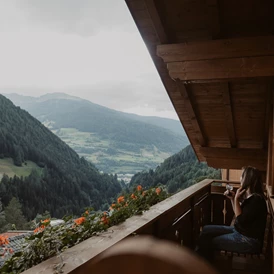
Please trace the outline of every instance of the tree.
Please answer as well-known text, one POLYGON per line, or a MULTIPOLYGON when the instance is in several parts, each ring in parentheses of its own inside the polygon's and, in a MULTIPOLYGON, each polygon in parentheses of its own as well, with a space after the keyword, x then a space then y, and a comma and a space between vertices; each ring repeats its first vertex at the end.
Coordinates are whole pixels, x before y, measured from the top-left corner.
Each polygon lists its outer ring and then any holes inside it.
POLYGON ((22 207, 20 203, 17 199, 13 197, 6 208, 5 209, 5 215, 6 221, 9 225, 10 228, 19 229, 17 230, 24 229, 28 229, 28 225, 26 220, 23 214, 21 209, 22 207))
POLYGON ((6 224, 5 213, 3 210, 1 200, 0 201, 0 232, 5 232, 6 228, 6 224))

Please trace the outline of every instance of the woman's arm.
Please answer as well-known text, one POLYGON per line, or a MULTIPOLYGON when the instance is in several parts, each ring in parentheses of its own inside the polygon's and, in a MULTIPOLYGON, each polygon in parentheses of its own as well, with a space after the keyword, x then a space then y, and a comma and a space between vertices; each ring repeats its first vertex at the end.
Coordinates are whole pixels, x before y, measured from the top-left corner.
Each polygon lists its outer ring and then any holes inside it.
POLYGON ((234 213, 235 213, 235 198, 230 200, 232 201, 231 202, 234 213))
POLYGON ((234 200, 234 209, 233 207, 236 217, 238 217, 242 212, 242 211, 239 200, 235 199, 234 200))
POLYGON ((239 201, 241 197, 246 190, 244 188, 243 190, 241 186, 237 191, 234 199, 234 209, 233 207, 236 217, 238 217, 242 212, 242 210, 240 205, 240 201, 239 201))
POLYGON ((235 192, 227 190, 227 191, 224 192, 224 195, 229 199, 230 199, 234 213, 235 213, 235 208, 234 204, 235 196, 235 192))

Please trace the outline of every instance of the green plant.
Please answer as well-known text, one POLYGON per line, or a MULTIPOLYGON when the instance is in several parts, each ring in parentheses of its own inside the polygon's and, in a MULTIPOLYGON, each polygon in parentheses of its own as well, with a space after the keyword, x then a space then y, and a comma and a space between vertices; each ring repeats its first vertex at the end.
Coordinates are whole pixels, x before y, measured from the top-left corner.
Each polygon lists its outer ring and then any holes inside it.
MULTIPOLYGON (((40 226, 35 229, 33 234, 27 239, 25 245, 20 252, 15 253, 12 257, 7 260, 0 270, 0 273, 12 273, 16 274, 26 270, 31 267, 38 264, 47 259, 56 255, 61 256, 61 252, 101 232, 114 225, 117 225, 133 215, 140 214, 147 210, 153 205, 167 198, 167 193, 160 188, 155 188, 144 191, 140 185, 139 185, 133 193, 121 196, 117 199, 117 203, 113 203, 108 212, 89 213, 93 211, 91 207, 85 211, 80 218, 74 219, 72 216, 64 217, 64 223, 57 226, 50 226, 50 219, 47 219, 40 222, 40 226)), ((61 267, 65 264, 61 261, 61 267)))

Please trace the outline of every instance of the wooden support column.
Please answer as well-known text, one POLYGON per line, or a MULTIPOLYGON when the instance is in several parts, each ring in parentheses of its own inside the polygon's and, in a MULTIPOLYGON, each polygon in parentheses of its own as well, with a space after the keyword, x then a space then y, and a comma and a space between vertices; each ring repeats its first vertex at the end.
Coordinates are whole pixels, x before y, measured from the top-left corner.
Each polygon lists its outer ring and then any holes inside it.
POLYGON ((229 181, 230 177, 229 179, 230 175, 229 177, 230 173, 229 175, 230 171, 230 169, 226 169, 226 180, 229 181))
POLYGON ((269 129, 269 135, 268 150, 268 154, 267 173, 267 182, 268 184, 271 188, 271 195, 274 196, 274 154, 273 156, 274 150, 274 146, 273 121, 274 121, 273 117, 274 113, 273 108, 274 107, 273 100, 273 95, 272 93, 272 98, 270 101, 270 110, 269 129))
POLYGON ((273 109, 271 105, 269 119, 268 136, 268 150, 267 167, 267 175, 266 182, 267 180, 267 185, 271 187, 272 185, 272 175, 271 171, 272 161, 272 145, 273 127, 273 113, 272 115, 273 109))

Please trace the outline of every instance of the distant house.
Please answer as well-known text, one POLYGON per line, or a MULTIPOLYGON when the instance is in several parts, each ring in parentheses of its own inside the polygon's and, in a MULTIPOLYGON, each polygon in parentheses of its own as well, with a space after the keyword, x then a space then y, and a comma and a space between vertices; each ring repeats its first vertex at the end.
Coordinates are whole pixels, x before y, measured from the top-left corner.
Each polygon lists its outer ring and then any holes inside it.
POLYGON ((55 219, 57 220, 51 220, 50 223, 51 226, 55 226, 60 225, 66 222, 63 221, 65 220, 59 219, 55 219))
MULTIPOLYGON (((8 237, 9 243, 9 244, 5 247, 10 248, 14 251, 12 252, 17 252, 21 250, 25 242, 25 238, 29 236, 34 232, 31 231, 8 231, 0 235, 1 236, 3 236, 8 237)), ((0 267, 2 266, 7 258, 3 257, 0 257, 0 267)))

